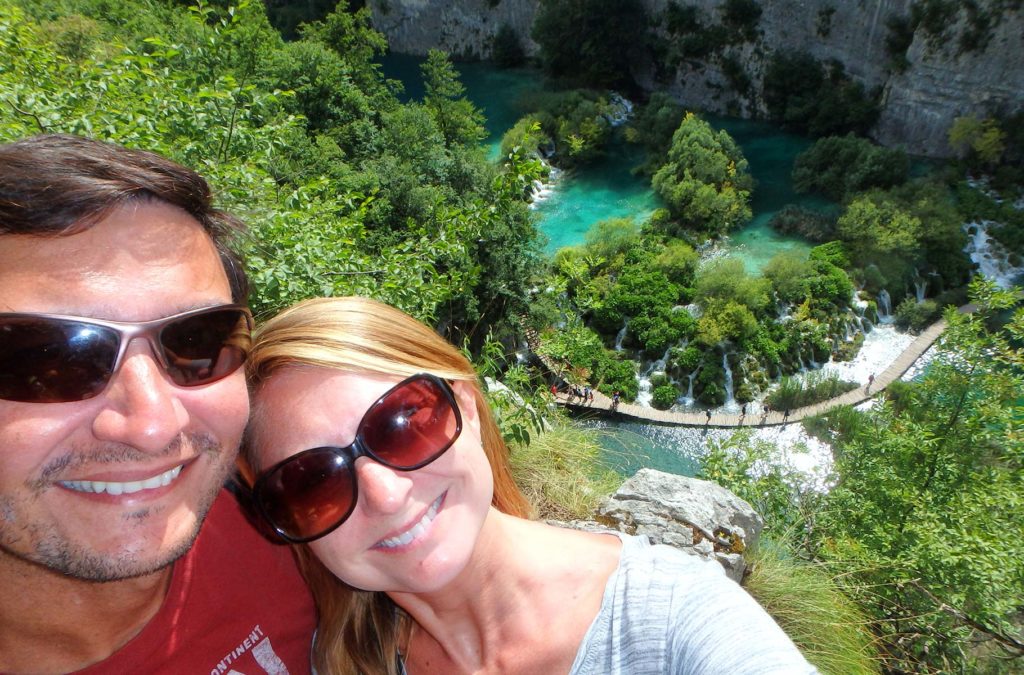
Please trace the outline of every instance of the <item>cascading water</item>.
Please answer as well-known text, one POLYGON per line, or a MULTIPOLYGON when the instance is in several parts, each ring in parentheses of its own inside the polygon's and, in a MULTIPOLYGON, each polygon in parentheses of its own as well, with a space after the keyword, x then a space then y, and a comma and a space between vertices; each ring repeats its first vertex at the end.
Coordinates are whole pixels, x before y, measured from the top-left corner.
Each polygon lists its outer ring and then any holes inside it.
POLYGON ((1011 261, 1011 254, 988 234, 988 229, 996 224, 991 221, 983 221, 964 224, 963 228, 968 237, 968 243, 963 250, 978 267, 978 272, 1004 289, 1009 289, 1024 276, 1024 266, 1015 266, 1011 261))
POLYGON ((643 373, 637 376, 638 384, 638 393, 636 403, 642 406, 651 406, 653 399, 652 383, 650 379, 657 374, 664 374, 668 360, 670 355, 671 347, 669 347, 661 358, 650 363, 643 373))
POLYGON ((622 327, 618 332, 615 339, 614 346, 614 351, 623 351, 623 342, 625 337, 627 333, 629 321, 628 318, 626 318, 622 327))
POLYGON ((925 294, 927 287, 927 281, 924 279, 919 277, 914 281, 916 301, 919 304, 924 302, 925 298, 925 294))
POLYGON ((891 314, 891 298, 886 289, 881 289, 878 294, 876 306, 877 308, 878 319, 880 323, 890 323, 894 320, 891 314))
POLYGON ((687 407, 691 406, 695 403, 694 392, 693 394, 695 376, 700 372, 700 367, 688 374, 688 382, 687 391, 683 402, 687 407))
POLYGON ((724 386, 726 398, 723 407, 727 410, 737 409, 738 405, 734 396, 734 387, 733 374, 728 361, 728 356, 723 345, 722 354, 722 365, 724 373, 724 386))

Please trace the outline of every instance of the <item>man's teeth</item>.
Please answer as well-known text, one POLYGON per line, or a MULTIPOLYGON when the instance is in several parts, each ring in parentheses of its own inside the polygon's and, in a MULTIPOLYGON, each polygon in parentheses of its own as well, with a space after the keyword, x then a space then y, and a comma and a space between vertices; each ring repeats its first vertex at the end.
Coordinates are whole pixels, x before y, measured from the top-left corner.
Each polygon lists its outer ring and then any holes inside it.
POLYGON ((442 493, 430 506, 422 519, 405 532, 397 536, 380 541, 377 545, 382 548, 395 548, 406 545, 426 532, 429 525, 436 516, 444 496, 442 493))
POLYGON ((113 495, 130 494, 146 489, 153 489, 170 484, 180 473, 182 467, 179 465, 165 472, 148 479, 140 481, 123 482, 105 481, 62 481, 61 485, 76 491, 92 493, 105 493, 113 495))

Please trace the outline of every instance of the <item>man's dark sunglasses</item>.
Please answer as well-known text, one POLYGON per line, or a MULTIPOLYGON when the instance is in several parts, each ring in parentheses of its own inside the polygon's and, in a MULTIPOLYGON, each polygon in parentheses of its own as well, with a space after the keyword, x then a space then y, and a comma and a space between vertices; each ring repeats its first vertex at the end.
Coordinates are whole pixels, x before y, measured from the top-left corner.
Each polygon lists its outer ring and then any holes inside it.
POLYGON ((132 339, 142 338, 148 341, 157 360, 173 383, 183 387, 197 387, 220 380, 234 372, 243 364, 251 348, 252 316, 244 306, 222 305, 194 310, 152 321, 133 323, 42 313, 0 313, 0 400, 36 403, 59 403, 85 400, 100 395, 120 367, 132 339))
POLYGON ((253 486, 253 500, 258 512, 281 537, 293 543, 309 542, 332 532, 350 516, 358 501, 358 487, 355 466, 357 458, 364 456, 392 469, 408 472, 424 467, 437 459, 449 449, 461 433, 462 419, 453 393, 447 382, 430 374, 419 374, 402 381, 386 392, 369 407, 358 424, 354 440, 346 447, 318 447, 300 452, 276 464, 261 474, 253 486))

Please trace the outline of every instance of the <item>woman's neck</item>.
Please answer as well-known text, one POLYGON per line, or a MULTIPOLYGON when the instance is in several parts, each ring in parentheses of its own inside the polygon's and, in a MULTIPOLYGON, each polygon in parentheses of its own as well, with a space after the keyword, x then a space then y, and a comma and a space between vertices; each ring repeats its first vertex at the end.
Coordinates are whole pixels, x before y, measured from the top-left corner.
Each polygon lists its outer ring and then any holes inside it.
POLYGON ((567 653, 571 657, 599 608, 606 580, 617 564, 620 544, 617 538, 564 530, 502 514, 491 508, 467 565, 452 582, 435 592, 418 594, 396 593, 388 595, 416 621, 407 653, 416 674, 418 665, 428 665, 427 672, 512 672, 519 669, 511 661, 526 659, 563 662, 567 653))

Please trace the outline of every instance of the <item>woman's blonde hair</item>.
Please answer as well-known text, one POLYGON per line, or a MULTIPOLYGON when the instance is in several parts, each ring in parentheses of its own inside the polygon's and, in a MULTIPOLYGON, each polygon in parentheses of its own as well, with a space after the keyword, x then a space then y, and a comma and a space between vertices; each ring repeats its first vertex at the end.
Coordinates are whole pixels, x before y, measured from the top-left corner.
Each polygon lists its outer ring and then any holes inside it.
MULTIPOLYGON (((472 389, 480 421, 482 446, 492 469, 494 488, 492 505, 500 511, 522 517, 530 515, 528 503, 513 481, 509 463, 509 453, 480 388, 475 370, 463 354, 430 328, 393 307, 362 297, 308 299, 285 310, 256 330, 247 368, 254 399, 253 419, 258 420, 261 412, 256 396, 262 384, 281 368, 312 366, 345 371, 392 375, 402 377, 427 372, 448 380, 466 382, 472 389)), ((319 674, 397 674, 396 658, 405 623, 396 605, 384 593, 355 590, 338 579, 303 545, 295 546, 300 568, 315 598, 319 614, 318 631, 314 647, 314 664, 319 674)), ((239 461, 243 476, 252 484, 258 464, 250 434, 244 444, 239 461)))

